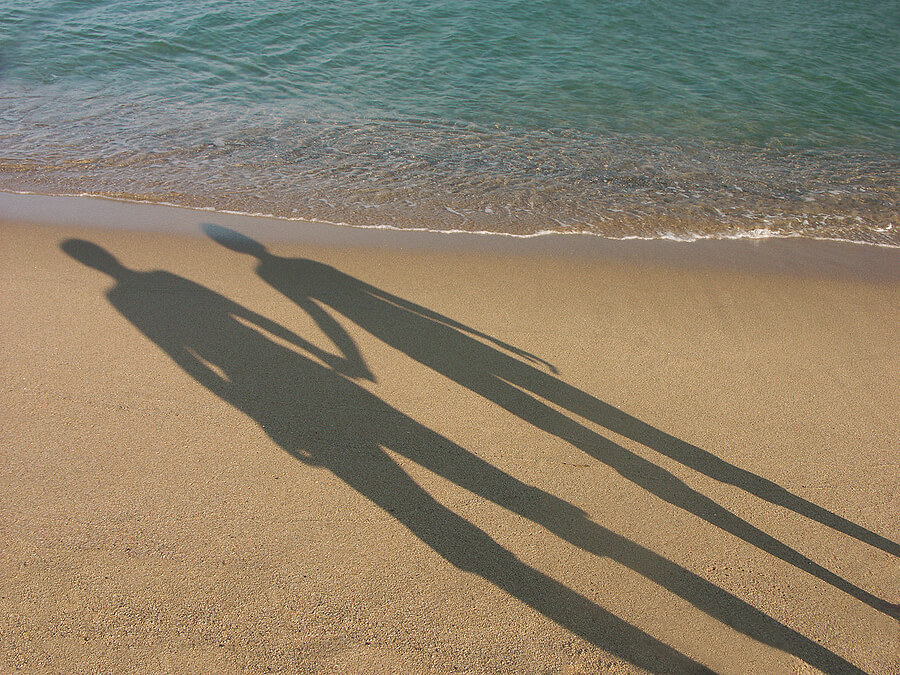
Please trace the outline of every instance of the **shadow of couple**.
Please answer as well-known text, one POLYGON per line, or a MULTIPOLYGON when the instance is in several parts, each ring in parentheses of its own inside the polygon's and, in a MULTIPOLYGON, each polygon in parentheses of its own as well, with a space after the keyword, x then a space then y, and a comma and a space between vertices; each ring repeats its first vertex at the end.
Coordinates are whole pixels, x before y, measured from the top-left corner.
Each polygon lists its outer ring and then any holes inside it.
POLYGON ((663 432, 562 381, 548 363, 505 342, 313 260, 278 257, 249 237, 216 225, 206 225, 207 234, 228 249, 257 258, 257 275, 304 310, 330 339, 338 353, 324 350, 267 318, 199 284, 166 271, 132 271, 99 246, 83 240, 67 240, 61 248, 73 258, 115 280, 106 297, 121 314, 193 378, 256 422, 279 446, 303 462, 324 467, 388 513, 456 568, 478 575, 583 639, 650 672, 704 672, 703 666, 522 561, 481 530, 434 499, 405 473, 386 451, 394 452, 500 507, 529 520, 584 551, 617 561, 730 627, 758 641, 789 652, 825 673, 861 672, 852 664, 699 576, 589 519, 584 512, 563 500, 506 473, 397 410, 356 382, 375 379, 351 336, 323 305, 402 353, 544 431, 565 440, 664 501, 686 511, 885 612, 886 603, 836 575, 723 508, 664 469, 617 444, 561 412, 559 408, 644 445, 701 473, 898 556, 897 545, 770 482, 663 432))

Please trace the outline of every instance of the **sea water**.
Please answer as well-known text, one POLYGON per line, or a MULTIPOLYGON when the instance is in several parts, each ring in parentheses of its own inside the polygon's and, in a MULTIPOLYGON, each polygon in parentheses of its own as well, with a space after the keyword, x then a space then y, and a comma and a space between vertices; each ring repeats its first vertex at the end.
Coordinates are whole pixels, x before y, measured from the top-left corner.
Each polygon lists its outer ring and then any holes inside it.
POLYGON ((523 235, 549 231, 588 232, 616 238, 809 236, 898 246, 900 165, 900 8, 896 0, 441 0, 210 0, 145 2, 101 0, 0 0, 0 189, 58 194, 89 194, 366 226, 502 232, 523 235))

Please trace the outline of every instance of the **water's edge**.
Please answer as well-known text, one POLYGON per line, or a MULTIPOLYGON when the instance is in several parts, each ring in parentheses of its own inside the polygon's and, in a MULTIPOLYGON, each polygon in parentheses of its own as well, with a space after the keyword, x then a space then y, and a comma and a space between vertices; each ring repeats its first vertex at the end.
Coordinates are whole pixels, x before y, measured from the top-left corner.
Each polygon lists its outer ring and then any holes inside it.
MULTIPOLYGON (((687 243, 706 241, 721 241, 783 239, 799 239, 813 241, 833 242, 900 250, 900 245, 883 241, 871 241, 830 236, 816 236, 807 232, 775 230, 763 226, 750 230, 715 230, 707 232, 690 232, 683 234, 663 231, 654 235, 617 235, 606 232, 579 230, 542 229, 531 232, 519 233, 496 230, 458 229, 447 227, 435 228, 424 226, 402 226, 338 221, 308 216, 285 216, 273 213, 233 210, 168 201, 150 196, 143 198, 117 196, 101 193, 62 193, 9 190, 0 190, 0 195, 13 195, 27 197, 69 198, 100 200, 125 204, 153 205, 200 212, 295 223, 305 223, 363 230, 372 230, 449 235, 489 236, 502 238, 523 239, 552 236, 582 236, 617 241, 669 241, 687 243)), ((885 231, 893 233, 893 223, 885 231)), ((0 207, 4 203, 0 197, 0 207)))
POLYGON ((378 249, 385 248, 427 253, 472 253, 514 258, 518 256, 554 256, 598 263, 655 265, 685 269, 738 270, 760 273, 815 277, 825 276, 900 283, 900 247, 798 237, 734 238, 709 238, 690 241, 667 239, 613 239, 589 233, 546 232, 538 235, 517 235, 491 232, 479 233, 438 230, 346 226, 332 223, 225 212, 102 197, 25 194, 0 191, 0 222, 36 226, 131 231, 203 238, 203 226, 212 223, 230 228, 269 244, 378 249))

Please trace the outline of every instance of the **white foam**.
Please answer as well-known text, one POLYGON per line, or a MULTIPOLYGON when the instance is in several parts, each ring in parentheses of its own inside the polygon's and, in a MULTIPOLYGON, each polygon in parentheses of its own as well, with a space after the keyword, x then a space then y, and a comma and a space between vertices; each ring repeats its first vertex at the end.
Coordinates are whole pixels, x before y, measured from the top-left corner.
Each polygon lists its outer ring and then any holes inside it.
MULTIPOLYGON (((436 229, 425 227, 402 227, 385 224, 354 224, 341 221, 333 221, 311 217, 281 216, 259 212, 236 211, 211 207, 178 204, 173 202, 134 199, 89 193, 41 193, 32 191, 2 190, 9 194, 61 197, 78 197, 104 200, 113 202, 163 206, 189 210, 292 222, 303 222, 340 227, 369 230, 383 230, 401 232, 431 233, 441 235, 463 235, 505 237, 520 239, 529 239, 552 235, 584 235, 616 241, 638 240, 643 241, 656 241, 663 240, 684 243, 712 240, 753 240, 799 238, 821 241, 836 242, 896 249, 900 249, 900 245, 834 237, 813 236, 807 233, 777 231, 766 228, 721 232, 680 234, 672 232, 661 232, 650 235, 623 235, 619 236, 583 230, 539 230, 532 233, 514 233, 484 230, 436 229)), ((893 222, 883 228, 873 229, 873 232, 889 232, 893 230, 893 222)), ((463 214, 446 207, 449 211, 467 220, 463 214)))

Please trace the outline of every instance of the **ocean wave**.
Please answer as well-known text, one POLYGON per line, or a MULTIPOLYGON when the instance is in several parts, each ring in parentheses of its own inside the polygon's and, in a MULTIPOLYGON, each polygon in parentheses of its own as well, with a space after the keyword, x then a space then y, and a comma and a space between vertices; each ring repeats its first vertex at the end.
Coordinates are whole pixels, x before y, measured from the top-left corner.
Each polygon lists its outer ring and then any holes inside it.
MULTIPOLYGON (((313 217, 280 216, 265 212, 239 211, 155 199, 114 196, 97 193, 65 193, 39 192, 24 190, 3 190, 11 194, 57 197, 75 197, 106 200, 114 202, 137 204, 149 204, 212 213, 302 223, 312 223, 323 225, 361 229, 428 233, 442 235, 486 236, 519 239, 531 239, 554 235, 576 235, 589 236, 617 241, 647 241, 662 240, 688 244, 711 240, 755 240, 797 238, 890 248, 900 248, 900 241, 825 236, 793 231, 780 231, 762 228, 735 231, 675 232, 662 229, 653 234, 642 235, 567 229, 542 229, 526 233, 518 233, 499 230, 478 230, 443 228, 438 229, 425 226, 410 226, 402 227, 388 224, 356 223, 330 220, 313 217)), ((893 227, 889 226, 879 233, 893 233, 893 227)))

